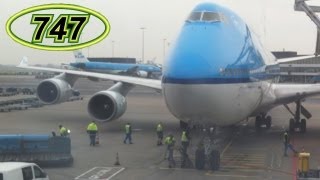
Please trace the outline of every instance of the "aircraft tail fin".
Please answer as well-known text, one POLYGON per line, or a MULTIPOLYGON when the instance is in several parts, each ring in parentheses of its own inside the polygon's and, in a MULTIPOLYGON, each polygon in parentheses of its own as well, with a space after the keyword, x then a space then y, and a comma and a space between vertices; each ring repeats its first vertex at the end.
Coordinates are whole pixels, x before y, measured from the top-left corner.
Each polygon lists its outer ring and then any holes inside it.
POLYGON ((90 62, 89 61, 85 55, 83 54, 81 50, 75 50, 74 53, 75 61, 78 63, 90 62))
POLYGON ((17 66, 28 66, 28 58, 25 56, 24 56, 21 61, 19 65, 17 66))

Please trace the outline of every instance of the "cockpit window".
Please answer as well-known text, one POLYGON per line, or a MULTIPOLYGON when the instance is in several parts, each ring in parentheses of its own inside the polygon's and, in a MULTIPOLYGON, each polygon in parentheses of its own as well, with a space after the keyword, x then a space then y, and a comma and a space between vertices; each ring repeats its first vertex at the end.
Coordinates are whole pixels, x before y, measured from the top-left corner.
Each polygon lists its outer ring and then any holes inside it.
POLYGON ((219 14, 218 13, 210 12, 204 12, 202 17, 202 21, 209 21, 211 22, 222 21, 222 20, 219 14))
POLYGON ((200 21, 201 19, 202 12, 192 12, 189 17, 188 20, 191 21, 200 21))
POLYGON ((212 22, 219 22, 223 21, 223 17, 222 15, 218 13, 212 12, 202 11, 204 12, 192 12, 188 18, 187 21, 195 21, 212 22))

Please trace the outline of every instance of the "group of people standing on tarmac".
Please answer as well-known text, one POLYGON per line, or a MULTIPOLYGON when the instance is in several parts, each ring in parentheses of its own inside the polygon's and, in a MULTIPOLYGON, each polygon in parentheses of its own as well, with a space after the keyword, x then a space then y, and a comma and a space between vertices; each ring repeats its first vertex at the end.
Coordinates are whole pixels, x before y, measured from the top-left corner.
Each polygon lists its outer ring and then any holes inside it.
MULTIPOLYGON (((162 123, 160 123, 162 122, 158 123, 156 127, 157 139, 157 145, 160 146, 164 144, 166 145, 165 159, 167 159, 169 163, 170 168, 175 166, 175 161, 173 157, 173 154, 176 141, 172 133, 169 133, 163 141, 164 135, 164 129, 162 123)), ((86 131, 88 133, 90 141, 90 146, 95 146, 99 143, 98 138, 98 127, 94 120, 92 122, 88 124, 86 131)), ((181 138, 181 148, 180 150, 183 158, 182 159, 182 165, 184 164, 187 157, 188 157, 187 153, 187 149, 189 145, 189 142, 190 138, 188 135, 187 129, 186 129, 182 131, 181 138)), ((123 141, 124 144, 128 144, 126 143, 133 144, 132 139, 132 128, 130 123, 126 123, 124 127, 125 137, 123 141)), ((69 137, 70 131, 70 130, 66 128, 62 125, 59 125, 59 128, 60 136, 65 137, 69 137)), ((54 135, 55 137, 55 133, 53 133, 54 135)))
MULTIPOLYGON (((98 143, 99 143, 98 139, 97 138, 98 128, 95 122, 96 121, 92 121, 87 127, 86 133, 87 132, 88 133, 90 141, 90 146, 94 146, 98 143)), ((69 137, 70 133, 70 130, 66 128, 62 125, 59 125, 59 132, 61 137, 69 137)), ((53 131, 53 135, 55 136, 55 134, 53 131)))
MULTIPOLYGON (((169 133, 167 137, 165 138, 164 143, 167 146, 165 155, 165 159, 168 159, 169 167, 170 168, 175 167, 176 164, 174 159, 173 156, 174 149, 176 141, 172 133, 169 133), (168 153, 168 157, 167 155, 168 153)), ((182 162, 181 166, 183 167, 185 165, 187 157, 188 157, 187 153, 187 149, 189 145, 189 142, 190 138, 188 135, 187 129, 185 129, 182 131, 181 138, 181 146, 182 162)), ((163 127, 161 122, 157 124, 156 128, 157 136, 158 136, 157 143, 158 146, 162 145, 163 137, 163 127)))
MULTIPOLYGON (((98 136, 98 127, 94 120, 92 122, 88 124, 86 131, 88 133, 90 141, 90 146, 94 146, 99 143, 98 136)), ((125 135, 124 144, 126 144, 128 140, 129 144, 133 144, 132 139, 132 135, 131 137, 132 131, 131 124, 129 123, 128 122, 125 126, 125 135)), ((62 125, 59 125, 59 130, 60 136, 65 137, 69 137, 70 131, 70 130, 66 128, 62 125)), ((53 131, 53 135, 55 136, 55 134, 53 131)))

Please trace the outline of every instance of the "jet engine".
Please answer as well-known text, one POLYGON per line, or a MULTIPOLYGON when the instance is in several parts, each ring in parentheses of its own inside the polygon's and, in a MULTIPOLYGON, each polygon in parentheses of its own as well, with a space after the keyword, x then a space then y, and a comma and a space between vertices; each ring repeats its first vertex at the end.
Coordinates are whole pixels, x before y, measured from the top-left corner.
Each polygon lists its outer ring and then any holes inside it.
POLYGON ((106 90, 108 91, 101 91, 94 94, 92 98, 89 100, 88 105, 88 113, 96 119, 103 122, 111 121, 123 115, 126 110, 127 105, 126 98, 119 93, 118 92, 110 91, 106 90))
POLYGON ((148 72, 144 71, 137 71, 136 74, 138 77, 147 78, 148 76, 148 72))
POLYGON ((73 91, 71 85, 67 82, 61 79, 54 78, 43 80, 42 83, 41 81, 37 88, 37 96, 40 100, 46 104, 53 104, 60 103, 66 101, 73 95, 73 91))

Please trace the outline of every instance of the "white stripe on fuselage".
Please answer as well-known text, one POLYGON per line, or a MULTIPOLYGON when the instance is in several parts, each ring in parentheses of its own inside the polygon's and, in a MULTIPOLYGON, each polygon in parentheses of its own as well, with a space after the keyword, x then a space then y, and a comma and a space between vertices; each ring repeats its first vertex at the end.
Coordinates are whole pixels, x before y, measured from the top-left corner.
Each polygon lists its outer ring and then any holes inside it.
POLYGON ((221 84, 168 84, 170 83, 163 84, 163 93, 167 106, 173 115, 174 115, 179 119, 186 122, 194 121, 198 121, 201 123, 208 123, 223 126, 233 124, 243 120, 252 114, 255 110, 271 100, 265 96, 270 94, 270 83, 264 82, 255 82, 253 83, 221 84))

